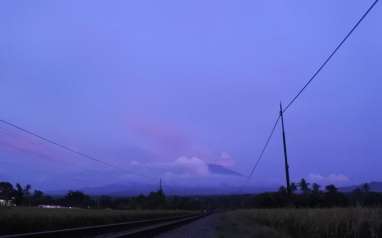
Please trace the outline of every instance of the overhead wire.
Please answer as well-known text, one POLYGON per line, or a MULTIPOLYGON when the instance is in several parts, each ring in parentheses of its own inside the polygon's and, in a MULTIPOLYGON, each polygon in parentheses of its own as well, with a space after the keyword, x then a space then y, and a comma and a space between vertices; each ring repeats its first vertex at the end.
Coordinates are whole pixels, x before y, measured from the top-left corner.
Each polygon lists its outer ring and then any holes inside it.
POLYGON ((270 133, 256 161, 253 167, 248 176, 248 178, 249 180, 252 176, 257 167, 265 152, 275 131, 275 130, 280 119, 280 115, 279 115, 276 120, 270 133))
POLYGON ((51 139, 49 139, 36 133, 17 125, 11 122, 1 119, 0 118, 0 122, 7 125, 17 129, 27 134, 31 135, 40 139, 44 141, 59 147, 65 150, 90 160, 112 167, 114 167, 114 166, 106 162, 93 157, 89 155, 73 149, 67 146, 57 142, 51 139))
POLYGON ((348 39, 352 34, 358 27, 360 24, 366 17, 371 11, 379 0, 375 0, 372 4, 356 23, 337 46, 336 47, 326 59, 319 67, 305 84, 292 99, 288 102, 287 106, 283 109, 283 112, 286 112, 289 108, 303 92, 309 85, 318 75, 342 46, 348 39))
MULTIPOLYGON (((282 110, 282 113, 285 113, 296 100, 303 92, 309 85, 318 75, 347 40, 358 27, 360 24, 367 16, 375 6, 376 4, 379 0, 375 0, 351 29, 326 59, 314 73, 301 89, 298 92, 288 103, 286 107, 282 110)), ((280 115, 279 115, 267 139, 265 144, 248 176, 249 180, 252 176, 264 154, 273 135, 276 127, 280 119, 280 115)))
POLYGON ((79 151, 71 148, 70 147, 63 144, 55 141, 30 130, 23 127, 19 126, 12 122, 2 119, 0 119, 0 123, 7 125, 25 133, 37 138, 48 143, 56 146, 62 149, 72 153, 78 156, 98 163, 111 168, 127 172, 133 175, 144 177, 149 177, 144 175, 135 173, 122 167, 116 165, 94 157, 85 153, 79 151))

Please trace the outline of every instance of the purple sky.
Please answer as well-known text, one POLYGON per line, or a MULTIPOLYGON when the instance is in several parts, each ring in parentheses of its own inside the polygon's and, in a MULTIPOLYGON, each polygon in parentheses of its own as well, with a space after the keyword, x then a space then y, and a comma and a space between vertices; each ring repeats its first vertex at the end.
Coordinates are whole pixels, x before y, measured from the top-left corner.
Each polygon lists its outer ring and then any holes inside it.
MULTIPOLYGON (((279 101, 287 102, 292 98, 373 1, 358 0, 286 1, 165 0, 161 1, 76 1, 39 1, 3 0, 0 5, 0 117, 93 156, 119 166, 121 170, 111 169, 79 157, 17 131, 5 125, 0 125, 0 180, 27 183, 45 189, 118 183, 133 180, 155 180, 161 176, 167 184, 193 183, 200 185, 241 183, 236 179, 213 175, 208 170, 205 163, 218 163, 247 175, 258 155, 277 115, 279 101)), ((382 5, 378 4, 334 58, 285 115, 291 175, 294 180, 304 177, 322 183, 350 184, 373 180, 382 180, 382 153, 380 144, 382 131, 382 69, 382 5)), ((257 186, 280 185, 284 178, 281 138, 279 128, 251 182, 257 186)))

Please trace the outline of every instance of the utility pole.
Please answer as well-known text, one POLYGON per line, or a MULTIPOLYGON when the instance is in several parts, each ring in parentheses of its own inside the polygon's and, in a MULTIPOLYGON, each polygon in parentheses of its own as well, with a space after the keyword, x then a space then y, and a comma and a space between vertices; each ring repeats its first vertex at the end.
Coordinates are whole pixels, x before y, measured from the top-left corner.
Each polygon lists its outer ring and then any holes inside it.
POLYGON ((162 193, 163 191, 162 183, 162 179, 160 177, 159 191, 160 192, 162 193))
POLYGON ((282 137, 283 141, 284 157, 285 169, 286 181, 287 191, 289 196, 291 194, 290 181, 289 172, 289 168, 287 156, 287 150, 285 134, 284 120, 283 115, 283 110, 281 102, 280 103, 280 113, 282 128, 282 137))

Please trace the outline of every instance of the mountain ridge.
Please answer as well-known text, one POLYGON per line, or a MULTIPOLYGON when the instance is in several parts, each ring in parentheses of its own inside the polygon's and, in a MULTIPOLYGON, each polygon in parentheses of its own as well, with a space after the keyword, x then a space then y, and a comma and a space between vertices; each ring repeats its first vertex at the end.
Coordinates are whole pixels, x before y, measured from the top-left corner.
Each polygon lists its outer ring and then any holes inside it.
MULTIPOLYGON (((382 182, 376 181, 366 183, 369 185, 370 191, 375 192, 382 192, 382 182)), ((351 192, 355 189, 360 188, 362 188, 365 183, 363 183, 363 184, 347 186, 345 187, 341 187, 340 186, 339 191, 344 192, 351 192)))

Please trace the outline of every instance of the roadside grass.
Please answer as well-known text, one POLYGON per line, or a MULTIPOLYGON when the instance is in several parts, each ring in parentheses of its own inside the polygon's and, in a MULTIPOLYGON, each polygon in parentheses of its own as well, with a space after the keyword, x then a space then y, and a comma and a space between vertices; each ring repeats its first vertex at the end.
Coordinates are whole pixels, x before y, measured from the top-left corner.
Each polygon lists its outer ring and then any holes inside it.
POLYGON ((269 226, 262 225, 256 222, 253 215, 254 210, 240 210, 238 211, 228 212, 221 215, 217 226, 217 230, 218 238, 236 238, 241 237, 252 238, 250 237, 259 238, 289 238, 289 236, 283 234, 269 226))
POLYGON ((123 222, 140 219, 151 219, 169 216, 182 215, 192 212, 184 211, 150 210, 115 210, 107 209, 103 210, 83 209, 76 208, 72 209, 48 209, 24 207, 16 207, 14 208, 0 208, 0 235, 7 234, 40 231, 51 230, 74 227, 105 224, 123 222))
POLYGON ((254 237, 259 238, 263 237, 272 238, 287 238, 291 237, 296 238, 382 238, 382 208, 342 208, 320 209, 291 209, 260 209, 232 211, 222 215, 218 229, 218 238, 243 237, 254 237))

